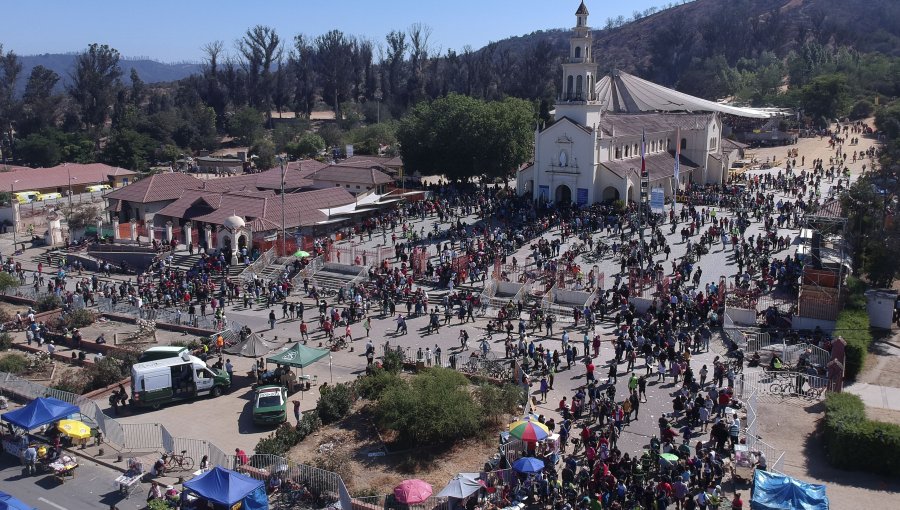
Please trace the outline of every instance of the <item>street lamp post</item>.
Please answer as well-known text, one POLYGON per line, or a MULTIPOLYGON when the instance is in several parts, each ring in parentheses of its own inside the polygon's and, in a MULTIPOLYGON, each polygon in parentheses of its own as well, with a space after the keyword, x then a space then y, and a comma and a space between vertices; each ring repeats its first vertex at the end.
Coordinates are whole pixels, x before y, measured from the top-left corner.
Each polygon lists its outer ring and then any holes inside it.
MULTIPOLYGON (((13 220, 14 240, 13 253, 16 253, 17 235, 18 221, 15 208, 13 208, 13 220)), ((21 180, 15 180, 10 183, 10 204, 12 208, 12 201, 16 199, 14 193, 14 184, 21 180)))

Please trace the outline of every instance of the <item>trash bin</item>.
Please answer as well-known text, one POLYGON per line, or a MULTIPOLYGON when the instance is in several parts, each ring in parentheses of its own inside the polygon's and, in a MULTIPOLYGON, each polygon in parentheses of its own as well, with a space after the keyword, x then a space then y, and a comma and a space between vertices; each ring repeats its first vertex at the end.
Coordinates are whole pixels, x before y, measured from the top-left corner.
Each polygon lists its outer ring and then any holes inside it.
POLYGON ((874 328, 886 329, 890 329, 893 321, 893 314, 895 303, 897 299, 897 292, 889 289, 874 289, 866 292, 867 304, 867 310, 870 321, 870 326, 874 328))

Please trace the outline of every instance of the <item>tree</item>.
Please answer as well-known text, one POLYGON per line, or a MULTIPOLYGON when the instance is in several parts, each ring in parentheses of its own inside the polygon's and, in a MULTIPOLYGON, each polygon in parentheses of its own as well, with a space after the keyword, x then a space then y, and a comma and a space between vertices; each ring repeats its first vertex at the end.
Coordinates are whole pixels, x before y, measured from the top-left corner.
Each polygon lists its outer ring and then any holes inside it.
POLYGON ((16 147, 17 157, 30 166, 47 168, 55 166, 61 162, 62 158, 62 151, 56 140, 41 133, 32 133, 24 138, 20 138, 16 143, 16 147))
POLYGON ((23 118, 18 127, 20 136, 38 132, 55 126, 58 115, 58 111, 61 98, 54 93, 54 89, 60 78, 57 73, 40 65, 33 68, 29 76, 23 97, 23 118))
POLYGON ((294 112, 310 115, 314 106, 316 89, 315 60, 315 51, 306 37, 301 34, 294 38, 294 48, 289 57, 289 66, 294 72, 294 112))
POLYGON ((309 132, 304 134, 294 142, 289 143, 286 147, 288 154, 294 158, 313 158, 320 154, 325 148, 325 140, 317 134, 309 132))
POLYGON ((136 69, 132 68, 130 74, 131 87, 130 100, 131 104, 139 108, 143 102, 146 90, 146 86, 140 77, 136 69))
POLYGON ((119 64, 120 55, 118 51, 106 45, 99 45, 94 43, 89 46, 87 50, 76 57, 73 70, 70 76, 72 82, 68 87, 68 91, 73 100, 80 110, 82 121, 90 128, 97 130, 102 127, 108 117, 110 108, 115 100, 118 89, 121 85, 119 79, 121 75, 119 64))
POLYGON ((250 147, 250 154, 255 157, 255 164, 258 169, 265 170, 273 168, 275 165, 275 158, 276 154, 275 147, 272 141, 267 138, 260 138, 255 144, 250 147))
POLYGON ((352 67, 351 57, 353 44, 353 39, 338 30, 332 30, 316 38, 315 43, 316 52, 315 56, 316 70, 320 78, 320 83, 323 100, 334 109, 337 115, 341 116, 340 104, 348 100, 350 91, 352 67))
POLYGON ((418 171, 424 175, 445 175, 451 179, 464 179, 475 176, 506 177, 520 165, 529 159, 532 153, 534 112, 530 102, 510 97, 500 102, 487 103, 470 97, 452 94, 431 103, 419 103, 403 119, 398 126, 397 135, 405 166, 409 172, 418 171))
POLYGON ((805 113, 816 119, 833 119, 843 114, 847 105, 849 90, 847 85, 846 76, 839 74, 817 76, 807 85, 801 89, 801 103, 805 113))
POLYGON ((12 148, 15 129, 13 123, 18 117, 19 103, 15 97, 15 88, 18 76, 22 69, 22 65, 17 55, 11 51, 4 53, 2 44, 0 44, 0 151, 3 162, 12 155, 8 153, 12 148))
POLYGON ((108 140, 101 154, 102 161, 111 165, 134 170, 143 171, 149 167, 150 158, 156 145, 153 139, 132 129, 120 129, 114 131, 108 140))
POLYGON ((237 48, 243 59, 242 64, 247 75, 250 94, 250 105, 264 110, 268 119, 272 109, 272 67, 273 63, 280 60, 282 52, 281 41, 274 28, 261 25, 256 25, 246 31, 245 35, 237 43, 237 48))
POLYGON ((229 118, 228 123, 228 132, 241 143, 248 145, 253 145, 263 134, 263 116, 260 111, 252 107, 243 107, 234 112, 229 118))

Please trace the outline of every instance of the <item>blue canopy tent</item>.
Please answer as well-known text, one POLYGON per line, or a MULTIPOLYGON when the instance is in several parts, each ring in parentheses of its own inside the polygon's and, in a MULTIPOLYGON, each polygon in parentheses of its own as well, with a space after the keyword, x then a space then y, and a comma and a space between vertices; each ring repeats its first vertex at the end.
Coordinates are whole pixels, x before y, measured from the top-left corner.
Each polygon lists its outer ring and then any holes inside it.
POLYGON ((27 504, 7 493, 0 491, 0 510, 36 510, 36 508, 27 504))
POLYGON ((757 469, 754 475, 754 484, 753 493, 750 503, 751 510, 829 510, 829 504, 824 485, 806 483, 787 476, 757 469))
POLYGON ((264 483, 231 470, 216 466, 211 470, 189 481, 184 483, 184 488, 196 494, 207 501, 231 508, 238 503, 243 503, 240 509, 245 510, 268 510, 268 499, 264 483))
POLYGON ((67 418, 71 415, 80 413, 79 407, 52 397, 45 397, 36 399, 19 409, 5 413, 0 418, 1 419, 25 430, 32 430, 43 425, 67 418))

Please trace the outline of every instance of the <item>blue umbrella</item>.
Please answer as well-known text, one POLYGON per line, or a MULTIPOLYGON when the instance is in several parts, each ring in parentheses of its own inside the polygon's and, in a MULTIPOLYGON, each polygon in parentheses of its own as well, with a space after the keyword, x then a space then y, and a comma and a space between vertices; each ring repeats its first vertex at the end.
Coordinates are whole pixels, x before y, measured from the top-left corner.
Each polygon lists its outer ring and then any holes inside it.
POLYGON ((536 473, 541 471, 544 469, 545 465, 543 461, 539 459, 531 457, 523 457, 513 462, 513 469, 521 473, 536 473))
POLYGON ((0 510, 36 510, 35 508, 21 501, 7 493, 0 491, 0 510))

